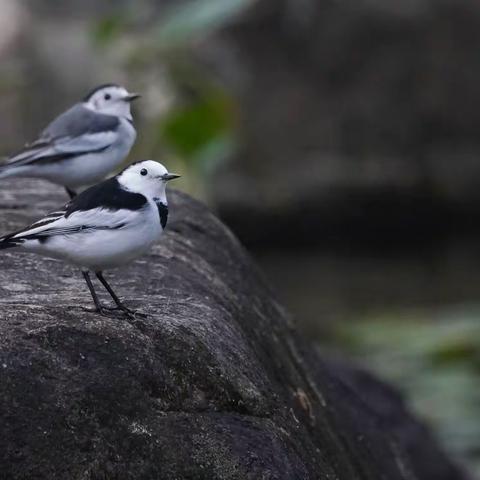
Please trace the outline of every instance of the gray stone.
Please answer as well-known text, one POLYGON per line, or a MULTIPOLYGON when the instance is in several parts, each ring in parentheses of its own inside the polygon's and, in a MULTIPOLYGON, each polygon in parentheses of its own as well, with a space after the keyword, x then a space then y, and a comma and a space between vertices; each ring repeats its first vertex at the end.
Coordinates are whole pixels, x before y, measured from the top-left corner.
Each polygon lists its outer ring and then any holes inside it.
MULTIPOLYGON (((129 321, 121 316, 103 317, 85 310, 92 302, 79 272, 56 261, 7 251, 0 254, 0 479, 320 479, 457 480, 465 478, 441 452, 426 429, 408 414, 399 395, 367 374, 337 360, 323 359, 319 352, 298 337, 288 317, 235 237, 202 205, 183 194, 171 192, 171 221, 163 238, 148 256, 107 276, 128 305, 144 312, 149 316, 129 321)), ((37 182, 21 180, 2 184, 0 199, 3 232, 12 230, 54 208, 66 199, 60 188, 37 182)))

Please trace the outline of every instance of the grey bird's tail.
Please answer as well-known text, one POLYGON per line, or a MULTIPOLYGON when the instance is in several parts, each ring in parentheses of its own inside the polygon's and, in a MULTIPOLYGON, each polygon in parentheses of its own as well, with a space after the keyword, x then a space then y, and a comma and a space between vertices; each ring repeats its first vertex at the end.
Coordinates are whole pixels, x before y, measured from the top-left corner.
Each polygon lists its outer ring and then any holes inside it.
MULTIPOLYGON (((8 172, 7 174, 8 166, 9 165, 7 165, 2 162, 1 164, 0 162, 0 178, 3 178, 9 176, 8 172)), ((1 160, 3 160, 2 158, 1 160)))
POLYGON ((22 170, 22 168, 17 166, 13 164, 0 164, 0 179, 18 175, 22 170))
POLYGON ((23 172, 28 172, 30 167, 29 163, 34 157, 34 153, 37 153, 37 150, 29 149, 26 148, 17 154, 11 157, 4 157, 0 158, 0 179, 13 176, 21 176, 23 172))
MULTIPOLYGON (((1 159, 0 164, 0 179, 3 178, 5 178, 14 175, 14 173, 11 165, 8 164, 3 162, 4 159, 1 159)), ((1 238, 0 241, 2 240, 1 238)))

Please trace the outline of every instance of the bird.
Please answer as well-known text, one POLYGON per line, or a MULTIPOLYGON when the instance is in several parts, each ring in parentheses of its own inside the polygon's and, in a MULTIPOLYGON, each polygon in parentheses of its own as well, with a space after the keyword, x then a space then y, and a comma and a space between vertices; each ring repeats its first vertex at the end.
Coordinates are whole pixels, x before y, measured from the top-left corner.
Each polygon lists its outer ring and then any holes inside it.
POLYGON ((77 103, 54 119, 41 133, 36 140, 24 146, 20 151, 6 159, 5 163, 0 165, 0 179, 14 176, 42 178, 65 187, 68 195, 72 198, 76 195, 76 188, 97 183, 123 163, 136 139, 136 133, 130 107, 131 102, 141 96, 136 93, 130 93, 122 86, 112 83, 101 85, 90 91, 81 102, 77 103))
POLYGON ((143 255, 162 234, 167 224, 168 214, 168 205, 166 193, 166 183, 181 176, 168 172, 163 165, 153 160, 143 160, 129 166, 117 175, 86 189, 61 208, 48 214, 29 226, 0 238, 0 250, 11 249, 18 251, 32 252, 61 260, 80 269, 93 299, 96 313, 107 315, 109 310, 119 310, 131 317, 137 313, 125 306, 104 278, 103 271, 124 265, 143 255), (112 298, 116 306, 112 308, 102 307, 90 277, 92 271, 112 298))

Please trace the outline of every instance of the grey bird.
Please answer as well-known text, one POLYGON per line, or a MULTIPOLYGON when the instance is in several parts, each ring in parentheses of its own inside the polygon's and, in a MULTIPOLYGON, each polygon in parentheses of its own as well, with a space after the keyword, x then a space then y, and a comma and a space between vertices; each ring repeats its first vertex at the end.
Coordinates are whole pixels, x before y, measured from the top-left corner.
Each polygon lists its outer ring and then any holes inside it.
POLYGON ((94 89, 81 101, 60 115, 44 129, 37 140, 25 146, 22 150, 8 158, 6 162, 0 166, 0 178, 13 177, 32 177, 44 179, 63 186, 72 199, 76 194, 74 189, 98 182, 118 167, 127 156, 137 137, 130 108, 130 102, 139 97, 137 93, 129 93, 124 87, 114 84, 105 84, 94 89))

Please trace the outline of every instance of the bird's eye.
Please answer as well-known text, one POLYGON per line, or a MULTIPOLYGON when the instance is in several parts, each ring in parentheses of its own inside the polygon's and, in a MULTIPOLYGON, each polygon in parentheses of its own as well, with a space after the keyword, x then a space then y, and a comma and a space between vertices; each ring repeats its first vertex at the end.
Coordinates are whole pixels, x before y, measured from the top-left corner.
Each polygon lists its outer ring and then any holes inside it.
POLYGON ((110 100, 111 99, 111 95, 107 93, 104 95, 104 99, 106 100, 110 100))
POLYGON ((141 175, 143 176, 147 175, 148 172, 147 169, 143 168, 140 172, 141 175))

